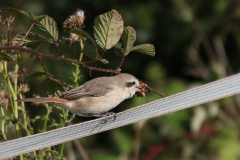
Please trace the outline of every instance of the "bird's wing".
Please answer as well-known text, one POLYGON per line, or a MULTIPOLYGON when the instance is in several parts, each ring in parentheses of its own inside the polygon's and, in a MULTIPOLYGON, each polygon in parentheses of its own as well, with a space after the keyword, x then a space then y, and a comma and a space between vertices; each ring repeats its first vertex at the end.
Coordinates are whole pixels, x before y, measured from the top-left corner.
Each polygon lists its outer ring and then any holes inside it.
POLYGON ((110 85, 104 81, 98 79, 94 79, 94 80, 88 82, 82 85, 71 90, 66 92, 59 97, 62 98, 70 100, 75 100, 84 97, 99 97, 104 96, 108 93, 112 91, 115 88, 111 85, 110 85))

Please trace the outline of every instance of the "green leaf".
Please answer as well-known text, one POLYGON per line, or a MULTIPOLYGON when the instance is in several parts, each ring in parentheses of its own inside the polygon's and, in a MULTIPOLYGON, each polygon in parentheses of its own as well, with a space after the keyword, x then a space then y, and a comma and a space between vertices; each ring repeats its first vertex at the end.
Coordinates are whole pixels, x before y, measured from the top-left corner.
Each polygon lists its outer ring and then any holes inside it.
POLYGON ((46 75, 46 73, 44 72, 39 71, 35 71, 31 73, 26 76, 23 81, 27 82, 35 78, 38 78, 44 75, 46 75))
POLYGON ((94 35, 98 45, 103 49, 105 50, 109 49, 113 46, 117 44, 123 32, 124 27, 123 21, 121 16, 116 10, 112 10, 112 11, 106 13, 98 16, 94 21, 94 35))
POLYGON ((98 57, 98 55, 96 51, 97 50, 93 44, 89 42, 89 41, 88 39, 85 43, 84 50, 82 52, 87 56, 92 59, 97 59, 98 57))
POLYGON ((45 16, 47 15, 38 16, 34 16, 31 12, 23 11, 25 10, 20 10, 13 8, 2 8, 4 9, 0 10, 0 14, 5 13, 13 12, 17 12, 22 14, 26 16, 30 19, 32 19, 36 20, 44 17, 45 16))
MULTIPOLYGON (((47 91, 52 95, 53 95, 59 91, 61 91, 61 92, 65 91, 63 86, 58 83, 55 81, 48 78, 46 78, 42 83, 43 86, 46 91, 47 91)), ((63 82, 59 80, 58 80, 56 81, 63 82)))
MULTIPOLYGON (((34 50, 35 48, 36 50, 37 46, 44 42, 47 42, 47 39, 41 35, 36 33, 31 33, 31 31, 23 41, 22 41, 21 46, 25 46, 34 50)), ((22 38, 25 36, 26 32, 24 32, 17 34, 13 39, 12 41, 15 43, 17 43, 22 40, 22 38)))
POLYGON ((122 45, 122 43, 118 42, 120 43, 117 43, 114 47, 114 48, 119 49, 121 49, 122 45))
POLYGON ((122 57, 123 55, 123 51, 122 53, 123 49, 124 48, 120 48, 122 47, 122 43, 118 42, 120 43, 118 43, 114 46, 115 52, 118 56, 122 57), (121 50, 122 50, 122 51, 121 52, 121 50))
POLYGON ((136 33, 134 29, 132 27, 128 26, 129 27, 125 27, 125 28, 122 35, 121 39, 123 43, 124 49, 126 52, 132 48, 136 40, 136 33))
POLYGON ((0 14, 4 13, 15 12, 21 13, 28 17, 28 18, 33 19, 34 19, 34 15, 33 17, 32 13, 26 11, 20 10, 13 8, 3 8, 0 12, 0 14))
POLYGON ((143 45, 138 45, 132 48, 127 52, 126 51, 126 56, 129 52, 133 51, 136 51, 145 55, 154 56, 155 56, 155 49, 153 45, 151 44, 141 44, 143 45))
POLYGON ((52 42, 56 42, 58 39, 58 35, 57 22, 56 24, 55 20, 48 16, 46 16, 41 19, 41 20, 36 23, 36 27, 48 38, 48 41, 52 42))
POLYGON ((5 53, 1 52, 0 53, 0 60, 9 61, 13 61, 12 57, 9 55, 5 53))

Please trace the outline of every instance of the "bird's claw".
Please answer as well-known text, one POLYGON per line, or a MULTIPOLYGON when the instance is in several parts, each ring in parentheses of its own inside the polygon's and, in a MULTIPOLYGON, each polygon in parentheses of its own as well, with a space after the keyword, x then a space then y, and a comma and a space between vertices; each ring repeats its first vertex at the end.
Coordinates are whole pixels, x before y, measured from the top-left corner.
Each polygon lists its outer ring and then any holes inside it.
POLYGON ((101 118, 102 117, 106 118, 101 122, 102 124, 106 123, 109 119, 113 117, 113 121, 115 121, 117 116, 116 117, 116 113, 112 112, 107 112, 103 114, 102 114, 101 118))

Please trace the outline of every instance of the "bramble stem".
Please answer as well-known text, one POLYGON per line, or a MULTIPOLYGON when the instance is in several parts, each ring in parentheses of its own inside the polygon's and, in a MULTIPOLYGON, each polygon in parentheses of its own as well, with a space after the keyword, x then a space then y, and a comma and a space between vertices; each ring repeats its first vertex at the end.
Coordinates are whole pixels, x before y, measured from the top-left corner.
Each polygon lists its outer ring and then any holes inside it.
POLYGON ((24 37, 23 36, 22 40, 19 41, 16 45, 18 48, 20 46, 22 42, 27 36, 30 32, 33 27, 37 21, 37 20, 33 22, 29 29, 26 33, 24 37))
POLYGON ((2 129, 2 134, 5 141, 7 141, 7 139, 5 133, 5 127, 4 129, 5 123, 5 117, 4 119, 5 116, 3 108, 0 103, 1 113, 3 118, 2 121, 2 127, 1 131, 2 129))
POLYGON ((19 47, 13 46, 2 46, 1 48, 0 46, 0 50, 8 50, 13 49, 23 51, 34 54, 35 55, 39 57, 43 57, 57 59, 57 60, 61 59, 59 60, 64 60, 72 63, 80 65, 86 68, 91 70, 95 70, 105 72, 113 73, 117 74, 120 73, 116 70, 109 69, 105 69, 96 67, 89 66, 84 62, 80 62, 76 60, 71 59, 64 56, 59 56, 43 54, 33 50, 26 48, 19 47))

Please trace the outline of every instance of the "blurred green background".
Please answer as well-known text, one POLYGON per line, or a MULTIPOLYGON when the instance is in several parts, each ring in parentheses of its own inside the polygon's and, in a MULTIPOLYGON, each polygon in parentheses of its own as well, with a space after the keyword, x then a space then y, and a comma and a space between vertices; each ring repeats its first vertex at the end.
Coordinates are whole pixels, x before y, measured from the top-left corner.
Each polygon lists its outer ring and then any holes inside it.
MULTIPOLYGON (((47 14, 57 21, 60 37, 69 37, 68 33, 63 32, 62 24, 67 17, 75 12, 78 8, 84 10, 86 18, 84 31, 93 36, 93 21, 96 16, 114 9, 122 15, 125 26, 131 26, 136 30, 137 38, 135 45, 146 43, 154 44, 156 51, 156 57, 149 57, 132 51, 126 58, 121 68, 123 72, 132 74, 147 84, 168 96, 239 72, 240 48, 240 0, 219 0, 211 1, 197 0, 193 1, 187 0, 130 0, 100 0, 26 0, 0 1, 0 8, 9 7, 30 11, 35 15, 47 14)), ((169 160, 235 160, 240 159, 239 126, 240 100, 238 95, 192 108, 180 111, 141 122, 83 138, 78 141, 67 143, 63 154, 71 160, 82 159, 79 149, 79 141, 90 159, 97 160, 110 160, 114 159, 123 160, 133 159, 150 160, 156 159, 169 160)), ((66 66, 57 60, 44 59, 44 63, 48 71, 57 78, 70 83, 74 66, 66 66)), ((135 97, 120 104, 117 108, 113 109, 115 113, 161 98, 153 93, 147 93, 145 99, 135 97)), ((32 23, 25 17, 19 14, 15 18, 15 30, 11 33, 11 37, 20 32, 26 32, 32 23)), ((91 64, 99 67, 116 69, 121 58, 112 51, 108 51, 104 56, 111 63, 104 65, 99 62, 91 64)), ((30 73, 37 70, 42 72, 42 68, 36 57, 30 60, 26 53, 23 57, 23 67, 30 73)), ((40 78, 30 82, 30 90, 25 97, 31 97, 35 94, 46 96, 46 92, 40 84, 44 79, 40 78)), ((45 115, 45 107, 27 104, 28 115, 32 118, 38 115, 45 115)), ((96 71, 92 71, 92 78, 86 69, 80 68, 82 77, 80 83, 84 82, 93 78, 110 74, 96 71)), ((54 109, 50 116, 58 121, 62 110, 54 109)), ((37 120, 34 124, 34 129, 37 134, 43 125, 41 120, 37 120)), ((72 123, 79 123, 93 118, 76 117, 72 123)), ((1 27, 0 34, 7 33, 1 27)), ((84 56, 83 61, 90 60, 84 56)), ((40 49, 44 51, 44 46, 40 49)))

